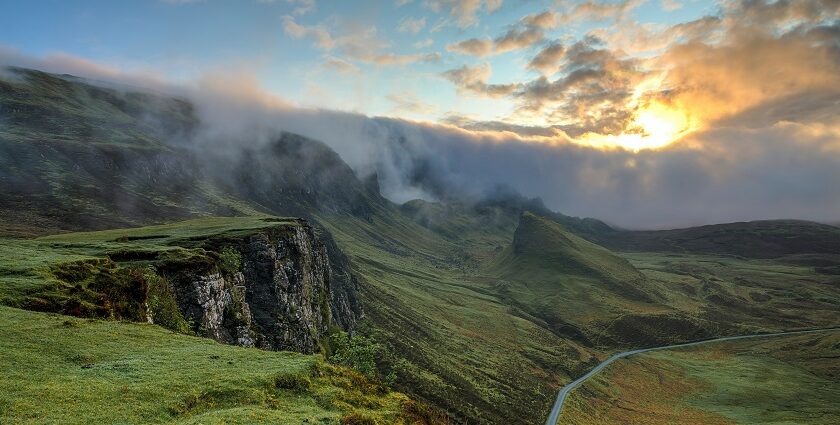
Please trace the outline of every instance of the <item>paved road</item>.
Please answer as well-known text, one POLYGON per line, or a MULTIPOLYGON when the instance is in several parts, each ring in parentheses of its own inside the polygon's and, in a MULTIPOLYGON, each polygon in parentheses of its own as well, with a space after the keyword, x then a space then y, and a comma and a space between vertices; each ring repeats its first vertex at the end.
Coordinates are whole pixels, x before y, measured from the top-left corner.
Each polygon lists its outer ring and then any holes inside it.
POLYGON ((564 402, 571 391, 578 386, 616 360, 628 357, 637 354, 655 351, 686 347, 726 341, 755 338, 763 338, 770 337, 833 331, 838 331, 840 328, 827 328, 823 329, 818 329, 795 331, 725 337, 679 344, 650 348, 632 350, 616 354, 601 363, 584 375, 563 387, 558 394, 557 398, 545 425, 556 425, 560 415, 564 402))

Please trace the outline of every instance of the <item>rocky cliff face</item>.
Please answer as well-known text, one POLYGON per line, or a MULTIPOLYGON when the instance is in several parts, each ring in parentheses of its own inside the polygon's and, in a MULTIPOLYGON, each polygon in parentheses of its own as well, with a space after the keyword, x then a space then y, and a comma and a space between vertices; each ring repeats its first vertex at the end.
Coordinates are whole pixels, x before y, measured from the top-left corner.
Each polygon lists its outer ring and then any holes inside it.
POLYGON ((182 313, 197 333, 227 343, 273 350, 286 350, 311 353, 319 350, 319 342, 328 332, 331 324, 350 331, 362 313, 355 295, 355 281, 346 269, 334 271, 325 245, 310 225, 302 220, 292 224, 284 224, 258 230, 253 233, 235 237, 227 236, 206 241, 205 247, 209 253, 225 252, 238 254, 237 270, 224 269, 218 254, 209 254, 206 261, 169 263, 159 268, 168 278, 182 313))
POLYGON ((245 286, 245 298, 253 317, 252 328, 257 336, 257 344, 260 348, 275 350, 283 349, 304 352, 316 351, 318 341, 328 330, 331 318, 330 299, 331 270, 324 246, 317 240, 311 227, 305 224, 288 229, 267 231, 245 238, 240 245, 245 286))

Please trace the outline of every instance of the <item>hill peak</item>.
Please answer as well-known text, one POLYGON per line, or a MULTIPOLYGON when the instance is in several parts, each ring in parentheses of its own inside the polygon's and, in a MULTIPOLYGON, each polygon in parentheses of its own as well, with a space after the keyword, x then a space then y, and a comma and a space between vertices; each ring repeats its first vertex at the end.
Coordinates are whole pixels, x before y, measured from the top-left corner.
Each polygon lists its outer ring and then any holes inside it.
POLYGON ((520 222, 514 234, 512 247, 515 261, 538 262, 565 274, 600 277, 611 281, 626 283, 643 280, 644 276, 626 260, 616 255, 609 250, 575 235, 562 225, 529 212, 524 212, 520 217, 520 222))

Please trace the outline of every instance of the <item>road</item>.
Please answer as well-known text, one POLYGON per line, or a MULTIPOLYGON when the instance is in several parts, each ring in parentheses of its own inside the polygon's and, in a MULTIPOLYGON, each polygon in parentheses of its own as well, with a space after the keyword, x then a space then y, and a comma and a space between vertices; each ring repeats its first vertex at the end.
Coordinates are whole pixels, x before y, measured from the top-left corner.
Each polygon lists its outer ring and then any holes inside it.
POLYGON ((546 422, 546 425, 556 425, 564 403, 570 392, 575 388, 615 361, 624 358, 634 355, 648 352, 680 348, 712 343, 736 340, 755 338, 762 338, 834 331, 840 330, 840 328, 826 328, 824 329, 817 329, 794 331, 760 334, 725 337, 651 348, 639 349, 624 352, 613 355, 579 378, 563 387, 559 392, 551 412, 546 422))

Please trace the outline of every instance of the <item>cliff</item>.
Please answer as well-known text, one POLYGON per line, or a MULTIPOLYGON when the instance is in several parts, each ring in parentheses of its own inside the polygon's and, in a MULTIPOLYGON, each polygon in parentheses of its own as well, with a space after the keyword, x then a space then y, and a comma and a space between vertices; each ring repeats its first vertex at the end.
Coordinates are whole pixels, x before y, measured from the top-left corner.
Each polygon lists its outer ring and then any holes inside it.
POLYGON ((235 217, 202 219, 151 227, 58 235, 19 243, 42 257, 32 259, 32 271, 20 270, 25 274, 32 273, 31 286, 21 298, 6 300, 7 304, 35 310, 57 312, 78 316, 152 322, 176 331, 208 337, 224 343, 273 350, 288 350, 306 353, 319 351, 321 342, 332 327, 351 331, 363 314, 357 295, 356 282, 348 268, 346 260, 325 231, 315 229, 305 220, 268 217, 235 217), (42 267, 43 261, 49 261, 49 279, 37 278, 34 271, 42 267), (54 258, 85 252, 85 258, 69 261, 52 262, 54 258))
POLYGON ((242 234, 213 236, 200 243, 200 247, 208 253, 205 259, 189 258, 162 262, 158 267, 160 274, 170 282, 179 308, 196 333, 225 343, 257 347, 268 350, 288 350, 306 353, 319 351, 319 343, 333 325, 350 331, 362 313, 355 295, 355 287, 345 288, 346 270, 333 270, 326 246, 306 220, 295 220, 242 234))

